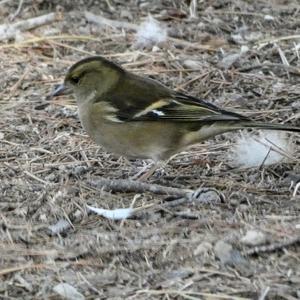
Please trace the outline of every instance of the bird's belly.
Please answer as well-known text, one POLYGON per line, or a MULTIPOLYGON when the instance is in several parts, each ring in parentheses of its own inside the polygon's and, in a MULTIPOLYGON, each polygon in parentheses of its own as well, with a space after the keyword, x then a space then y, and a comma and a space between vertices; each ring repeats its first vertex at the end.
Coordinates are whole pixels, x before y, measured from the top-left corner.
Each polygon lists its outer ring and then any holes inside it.
POLYGON ((157 161, 166 159, 178 151, 177 147, 173 144, 174 138, 173 140, 172 128, 167 123, 163 126, 154 122, 136 122, 120 123, 101 120, 98 119, 92 123, 90 118, 86 118, 82 117, 81 121, 84 128, 93 140, 98 144, 102 146, 107 150, 113 153, 131 158, 150 159, 157 161))

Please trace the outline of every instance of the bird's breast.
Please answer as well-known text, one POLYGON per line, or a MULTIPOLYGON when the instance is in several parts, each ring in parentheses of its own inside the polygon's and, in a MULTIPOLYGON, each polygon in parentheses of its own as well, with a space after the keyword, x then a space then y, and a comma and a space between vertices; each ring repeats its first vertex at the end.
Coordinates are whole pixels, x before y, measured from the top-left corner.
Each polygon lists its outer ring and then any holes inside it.
POLYGON ((107 118, 107 113, 103 113, 100 108, 96 109, 93 107, 79 106, 79 115, 82 125, 92 139, 98 144, 102 146, 107 150, 116 154, 132 158, 160 160, 166 159, 178 151, 178 138, 174 136, 178 134, 178 130, 174 130, 168 123, 162 124, 159 122, 122 122, 107 118))

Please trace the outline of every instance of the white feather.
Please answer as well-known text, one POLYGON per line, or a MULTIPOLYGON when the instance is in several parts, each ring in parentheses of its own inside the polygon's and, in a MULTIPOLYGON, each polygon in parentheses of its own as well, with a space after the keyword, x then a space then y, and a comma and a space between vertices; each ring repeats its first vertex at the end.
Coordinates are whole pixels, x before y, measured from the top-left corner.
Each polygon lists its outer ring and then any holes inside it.
POLYGON ((237 138, 236 143, 228 154, 228 158, 234 165, 242 167, 258 167, 262 164, 267 165, 275 164, 281 162, 286 156, 282 155, 282 153, 286 153, 290 157, 294 151, 294 145, 288 137, 286 133, 278 131, 261 131, 258 136, 254 136, 249 133, 242 132, 240 136, 237 138))
POLYGON ((87 207, 90 211, 94 212, 99 215, 112 220, 119 220, 126 219, 130 217, 134 211, 134 209, 132 208, 123 208, 110 210, 108 209, 97 208, 87 205, 87 207))
POLYGON ((141 48, 146 47, 151 47, 155 45, 161 44, 167 40, 167 31, 165 27, 164 27, 156 20, 150 15, 149 15, 146 20, 142 23, 140 25, 138 30, 136 34, 136 40, 135 44, 136 46, 141 48))

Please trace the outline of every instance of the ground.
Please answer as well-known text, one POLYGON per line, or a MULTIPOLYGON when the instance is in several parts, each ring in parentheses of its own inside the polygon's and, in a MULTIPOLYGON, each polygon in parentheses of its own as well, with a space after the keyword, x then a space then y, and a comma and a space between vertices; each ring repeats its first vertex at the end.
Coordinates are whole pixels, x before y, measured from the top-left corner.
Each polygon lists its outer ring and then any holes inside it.
POLYGON ((0 299, 58 299, 58 284, 67 283, 76 290, 77 296, 68 296, 72 299, 300 299, 300 262, 299 245, 295 242, 285 246, 276 245, 300 239, 299 192, 293 196, 295 184, 299 179, 299 134, 291 135, 296 148, 295 155, 278 164, 247 169, 233 166, 227 157, 238 133, 219 136, 178 155, 161 171, 156 172, 146 183, 192 190, 202 187, 216 188, 225 195, 224 201, 215 203, 183 202, 175 206, 170 205, 174 197, 148 192, 116 192, 103 189, 96 183, 101 179, 129 179, 144 165, 142 161, 130 161, 117 157, 94 144, 80 126, 73 97, 62 97, 50 101, 47 97, 55 85, 62 82, 67 69, 76 61, 89 55, 100 54, 119 63, 133 72, 150 76, 173 88, 257 119, 275 122, 286 122, 299 127, 300 87, 299 37, 295 36, 300 23, 298 17, 300 7, 297 0, 245 1, 200 1, 193 11, 193 1, 141 1, 24 1, 0 1, 0 23, 13 23, 53 12, 57 13, 57 20, 46 25, 16 33, 14 38, 2 41, 0 48, 0 251, 0 299), (88 22, 83 14, 85 10, 111 19, 139 25, 149 13, 168 28, 169 40, 159 45, 142 48, 135 44, 135 32, 126 28, 107 27, 88 22), (101 208, 142 207, 132 219, 120 221, 110 220, 88 212, 86 204, 101 208), (253 233, 252 245, 245 244, 245 235, 253 233), (254 248, 259 243, 270 248, 254 248))

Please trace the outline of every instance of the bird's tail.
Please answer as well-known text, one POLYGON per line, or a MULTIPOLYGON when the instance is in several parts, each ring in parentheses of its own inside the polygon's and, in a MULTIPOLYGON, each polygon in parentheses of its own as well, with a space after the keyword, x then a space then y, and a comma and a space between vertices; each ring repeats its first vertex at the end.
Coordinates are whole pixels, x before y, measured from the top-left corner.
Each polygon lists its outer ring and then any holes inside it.
POLYGON ((300 127, 288 126, 289 125, 280 124, 264 123, 249 121, 250 122, 245 121, 247 122, 242 122, 239 124, 243 127, 241 128, 252 128, 268 130, 276 130, 294 132, 299 132, 300 134, 300 127))
POLYGON ((292 132, 296 132, 300 133, 300 127, 288 126, 289 125, 257 122, 248 119, 244 120, 230 121, 222 119, 223 120, 217 121, 214 120, 211 124, 201 124, 200 129, 199 128, 199 123, 197 123, 196 131, 192 131, 184 137, 183 141, 183 145, 186 146, 201 142, 211 137, 224 133, 237 130, 246 129, 255 129, 287 131, 292 132))

